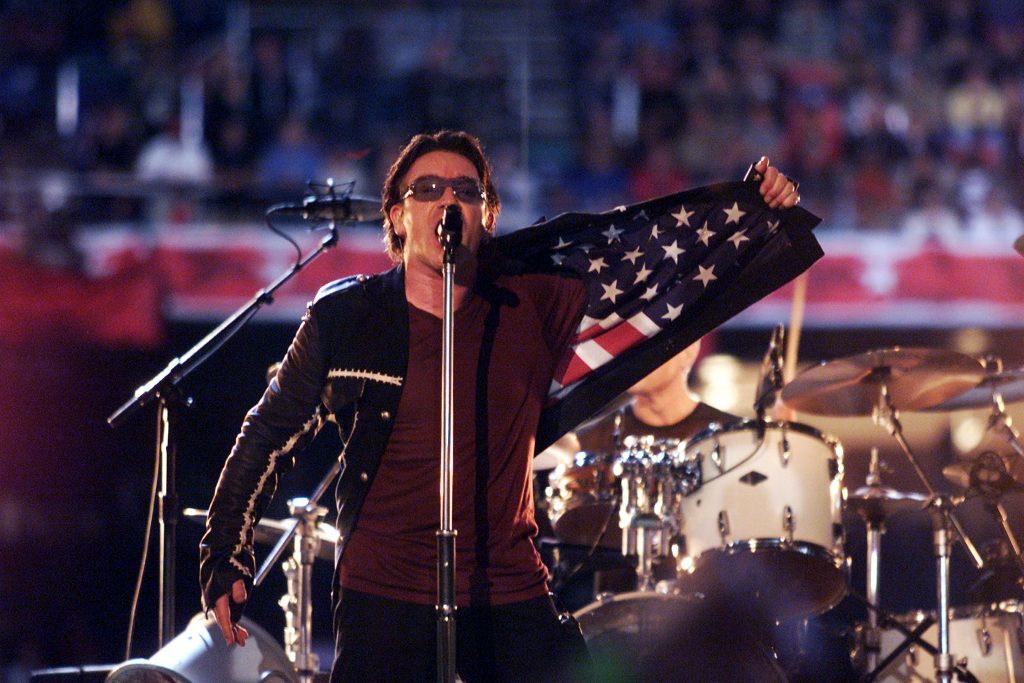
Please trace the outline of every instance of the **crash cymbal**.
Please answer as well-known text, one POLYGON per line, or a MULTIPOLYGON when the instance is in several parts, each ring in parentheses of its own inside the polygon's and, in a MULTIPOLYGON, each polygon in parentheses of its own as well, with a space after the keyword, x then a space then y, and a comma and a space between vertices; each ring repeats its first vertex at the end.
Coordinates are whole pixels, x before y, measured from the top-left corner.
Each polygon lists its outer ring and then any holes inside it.
POLYGON ((985 376, 975 387, 938 404, 927 408, 928 411, 949 411, 953 410, 985 408, 991 406, 994 392, 998 392, 1003 399, 1004 403, 1012 403, 1024 400, 1024 368, 1019 368, 985 376))
MULTIPOLYGON (((275 545, 282 535, 288 531, 294 522, 294 517, 280 520, 265 518, 256 523, 254 530, 254 538, 256 542, 271 545, 275 545)), ((321 541, 316 557, 334 562, 334 545, 338 542, 339 532, 335 527, 324 522, 319 522, 317 526, 317 535, 321 541)), ((205 521, 208 515, 208 510, 189 508, 184 508, 183 515, 188 519, 201 523, 205 521)))
POLYGON ((798 411, 821 415, 844 416, 870 416, 878 402, 882 383, 886 385, 894 407, 899 410, 917 410, 943 402, 977 385, 985 371, 979 361, 963 354, 930 348, 891 347, 825 362, 805 370, 783 388, 782 396, 784 404, 798 411))
POLYGON ((860 487, 846 501, 846 508, 856 513, 868 521, 881 521, 896 513, 915 510, 922 510, 928 496, 919 493, 909 492, 903 492, 887 487, 874 485, 860 487))

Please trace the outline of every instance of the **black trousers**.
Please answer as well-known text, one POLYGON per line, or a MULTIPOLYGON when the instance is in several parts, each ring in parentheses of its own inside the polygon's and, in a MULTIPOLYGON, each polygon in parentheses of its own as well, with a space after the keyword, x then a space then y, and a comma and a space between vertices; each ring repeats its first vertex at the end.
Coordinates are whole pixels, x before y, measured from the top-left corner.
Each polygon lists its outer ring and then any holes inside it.
MULTIPOLYGON (((459 677, 467 683, 501 681, 555 682, 586 680, 590 665, 585 642, 574 619, 563 624, 550 597, 545 596, 521 602, 497 606, 458 608, 456 620, 456 664, 459 677)), ((437 638, 436 611, 434 607, 390 599, 344 589, 335 607, 336 656, 331 678, 332 683, 379 681, 395 682, 436 680, 437 638)))

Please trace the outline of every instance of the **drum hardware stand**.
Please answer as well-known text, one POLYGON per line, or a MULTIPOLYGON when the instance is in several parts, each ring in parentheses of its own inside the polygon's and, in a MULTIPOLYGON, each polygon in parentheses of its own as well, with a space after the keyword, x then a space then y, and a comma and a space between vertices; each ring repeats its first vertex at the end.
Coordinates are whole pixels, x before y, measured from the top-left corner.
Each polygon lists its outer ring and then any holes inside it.
MULTIPOLYGON (((881 543, 882 536, 885 532, 884 518, 866 519, 867 558, 867 601, 876 608, 880 605, 879 590, 879 578, 881 543)), ((868 620, 865 642, 867 668, 872 671, 877 668, 880 643, 880 634, 877 611, 869 609, 867 614, 868 620)), ((881 488, 881 464, 877 448, 872 448, 871 457, 866 483, 870 487, 881 488)))
MULTIPOLYGON (((333 181, 328 181, 329 197, 322 200, 329 213, 329 231, 316 250, 304 258, 300 257, 291 268, 263 289, 180 357, 173 358, 164 369, 136 389, 132 397, 106 419, 112 429, 121 426, 129 416, 154 400, 158 401, 157 445, 160 464, 160 492, 159 527, 160 531, 159 612, 158 647, 162 648, 174 635, 176 521, 179 513, 175 487, 176 443, 173 422, 178 408, 190 406, 192 401, 180 391, 178 384, 217 351, 247 323, 264 305, 272 303, 274 293, 309 264, 338 242, 337 224, 358 218, 351 203, 362 201, 350 196, 351 188, 342 196, 335 195, 333 181)), ((273 213, 293 207, 278 205, 267 210, 268 221, 273 213)))
MULTIPOLYGON (((1008 519, 1007 513, 1000 499, 1002 494, 1006 492, 1015 481, 1007 470, 1005 462, 1001 458, 995 457, 1000 471, 995 486, 981 487, 993 514, 997 519, 1010 545, 1020 576, 1024 580, 1024 556, 1008 519)), ((1020 440, 1019 434, 1012 424, 1012 419, 1005 413, 1005 406, 1002 396, 998 390, 994 390, 992 396, 992 413, 989 419, 989 430, 995 429, 1004 436, 1018 459, 1018 470, 1021 461, 1024 457, 1024 445, 1020 440)), ((974 485, 976 476, 972 476, 972 485, 974 485)))
POLYGON ((456 603, 455 580, 457 531, 453 523, 454 454, 453 449, 453 397, 454 275, 456 252, 462 237, 462 213, 458 205, 447 205, 443 220, 437 225, 437 234, 443 249, 442 270, 443 288, 441 399, 440 490, 440 529, 436 532, 437 544, 437 677, 438 683, 454 683, 456 676, 456 603))
POLYGON ((936 561, 939 625, 939 649, 935 657, 936 683, 950 683, 954 672, 953 659, 949 647, 949 568, 951 540, 951 531, 955 530, 969 552, 978 568, 983 568, 984 562, 980 554, 954 515, 955 504, 951 496, 938 494, 930 482, 904 436, 897 409, 893 405, 886 381, 891 370, 887 367, 871 370, 879 382, 878 400, 872 412, 873 422, 883 427, 895 438, 929 495, 928 506, 933 515, 933 543, 936 561))
POLYGON ((327 512, 326 508, 311 503, 305 498, 292 498, 288 503, 291 514, 297 518, 293 555, 281 565, 287 580, 287 593, 278 601, 285 614, 284 650, 297 672, 301 683, 312 683, 319 669, 319 658, 312 650, 312 573, 320 543, 317 527, 318 522, 327 512))
MULTIPOLYGON (((326 509, 318 505, 319 501, 343 467, 342 460, 338 458, 308 498, 294 498, 289 501, 289 510, 295 519, 293 525, 280 536, 254 577, 254 587, 261 585, 272 567, 276 564, 290 541, 295 537, 293 556, 281 566, 287 578, 288 590, 279 602, 286 615, 284 639, 286 653, 295 666, 302 683, 311 683, 319 665, 318 657, 311 651, 312 633, 311 625, 312 603, 311 576, 320 541, 316 524, 326 513, 326 509)), ((339 544, 344 540, 339 537, 339 544)))

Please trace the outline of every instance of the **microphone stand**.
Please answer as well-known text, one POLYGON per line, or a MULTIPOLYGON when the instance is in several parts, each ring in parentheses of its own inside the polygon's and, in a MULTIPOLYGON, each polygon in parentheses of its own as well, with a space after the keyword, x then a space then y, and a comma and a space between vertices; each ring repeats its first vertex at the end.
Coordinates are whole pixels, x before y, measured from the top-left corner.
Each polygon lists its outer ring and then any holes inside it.
POLYGON ((461 242, 461 214, 456 206, 448 206, 445 212, 445 218, 437 228, 443 251, 442 269, 443 285, 441 411, 440 506, 440 529, 436 532, 437 546, 437 678, 439 683, 454 683, 456 676, 456 636, 455 573, 457 532, 453 523, 453 484, 454 480, 453 425, 453 402, 454 272, 456 251, 461 242), (458 225, 456 229, 445 229, 454 223, 458 225))
POLYGON ((191 406, 192 400, 180 391, 178 384, 217 351, 249 321, 263 305, 272 303, 275 292, 310 263, 338 242, 336 222, 348 219, 347 215, 338 214, 329 221, 329 232, 314 252, 294 264, 291 269, 277 278, 197 343, 181 357, 173 358, 164 369, 136 389, 132 397, 106 419, 112 429, 121 426, 127 418, 154 400, 158 400, 157 446, 160 464, 159 529, 160 543, 159 564, 159 617, 158 646, 163 647, 174 634, 175 573, 175 533, 178 510, 178 502, 175 487, 176 445, 173 423, 179 408, 191 406))

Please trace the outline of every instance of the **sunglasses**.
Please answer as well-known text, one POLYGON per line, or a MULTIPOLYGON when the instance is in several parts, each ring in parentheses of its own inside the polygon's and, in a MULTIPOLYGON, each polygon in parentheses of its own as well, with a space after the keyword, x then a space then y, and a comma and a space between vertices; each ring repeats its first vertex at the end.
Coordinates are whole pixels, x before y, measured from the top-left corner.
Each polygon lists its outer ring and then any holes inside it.
POLYGON ((410 196, 417 201, 436 201, 442 198, 447 188, 451 188, 455 197, 458 201, 469 203, 479 202, 485 198, 485 193, 479 182, 472 178, 464 176, 452 179, 446 179, 427 175, 412 182, 401 197, 402 201, 410 196))

